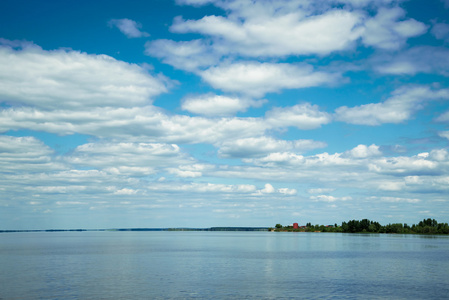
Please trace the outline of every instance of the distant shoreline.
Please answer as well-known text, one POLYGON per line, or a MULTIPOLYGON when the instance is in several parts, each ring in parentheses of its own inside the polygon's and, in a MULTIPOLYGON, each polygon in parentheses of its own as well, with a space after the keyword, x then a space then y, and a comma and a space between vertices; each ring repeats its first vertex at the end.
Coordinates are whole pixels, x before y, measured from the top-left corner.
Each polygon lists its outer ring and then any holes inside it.
POLYGON ((377 222, 366 219, 358 220, 351 220, 347 222, 342 222, 341 226, 336 224, 332 225, 313 225, 309 222, 304 226, 300 226, 296 223, 286 226, 277 223, 275 227, 229 227, 191 228, 121 228, 99 229, 54 229, 32 230, 0 230, 0 233, 17 232, 71 232, 94 231, 181 231, 243 231, 286 232, 326 232, 349 233, 367 233, 400 234, 449 234, 449 227, 448 223, 439 223, 437 220, 428 218, 421 221, 417 224, 410 226, 406 224, 398 223, 383 225, 377 222))
POLYGON ((136 232, 145 231, 269 231, 270 227, 212 227, 208 228, 122 228, 100 229, 53 229, 31 230, 0 230, 0 233, 6 233, 29 232, 79 232, 92 231, 90 232, 97 231, 132 231, 136 232))

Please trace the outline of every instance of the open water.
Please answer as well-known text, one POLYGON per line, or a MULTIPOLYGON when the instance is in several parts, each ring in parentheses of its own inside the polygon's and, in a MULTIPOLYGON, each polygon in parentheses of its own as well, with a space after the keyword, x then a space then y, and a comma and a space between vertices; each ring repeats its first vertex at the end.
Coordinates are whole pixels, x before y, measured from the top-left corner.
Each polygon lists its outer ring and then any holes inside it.
POLYGON ((0 299, 449 299, 449 236, 439 236, 317 233, 226 232, 36 232, 32 233, 0 233, 0 299))

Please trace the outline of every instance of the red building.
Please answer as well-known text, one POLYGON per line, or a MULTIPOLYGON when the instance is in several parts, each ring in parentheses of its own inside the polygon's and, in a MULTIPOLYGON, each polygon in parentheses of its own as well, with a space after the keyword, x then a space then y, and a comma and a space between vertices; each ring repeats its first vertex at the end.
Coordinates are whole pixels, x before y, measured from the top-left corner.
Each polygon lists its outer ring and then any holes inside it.
POLYGON ((293 229, 298 229, 299 228, 298 223, 293 223, 293 229))

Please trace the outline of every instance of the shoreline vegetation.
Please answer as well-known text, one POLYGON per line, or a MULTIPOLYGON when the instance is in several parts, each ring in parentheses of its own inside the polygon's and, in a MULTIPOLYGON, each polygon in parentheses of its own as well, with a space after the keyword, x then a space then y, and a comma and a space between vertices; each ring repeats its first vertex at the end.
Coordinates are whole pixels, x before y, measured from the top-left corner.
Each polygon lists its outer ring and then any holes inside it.
POLYGON ((330 232, 353 233, 376 233, 399 234, 449 234, 449 227, 448 223, 439 223, 434 219, 427 218, 416 224, 411 225, 399 223, 394 223, 386 225, 382 225, 375 221, 371 221, 367 219, 357 220, 351 220, 347 222, 342 222, 341 225, 333 224, 335 225, 313 225, 309 222, 304 226, 293 226, 295 225, 284 226, 278 224, 273 228, 269 228, 270 231, 279 232, 330 232))
POLYGON ((309 222, 304 226, 298 226, 297 224, 285 226, 278 224, 274 227, 221 227, 199 228, 123 228, 101 229, 53 229, 31 230, 0 230, 0 233, 25 232, 72 232, 95 231, 184 231, 260 231, 283 232, 327 232, 350 233, 375 233, 398 234, 449 234, 449 227, 448 223, 439 223, 434 219, 429 218, 409 226, 408 224, 396 223, 385 225, 381 225, 380 223, 366 219, 358 220, 351 220, 347 222, 342 222, 341 225, 313 225, 309 222))

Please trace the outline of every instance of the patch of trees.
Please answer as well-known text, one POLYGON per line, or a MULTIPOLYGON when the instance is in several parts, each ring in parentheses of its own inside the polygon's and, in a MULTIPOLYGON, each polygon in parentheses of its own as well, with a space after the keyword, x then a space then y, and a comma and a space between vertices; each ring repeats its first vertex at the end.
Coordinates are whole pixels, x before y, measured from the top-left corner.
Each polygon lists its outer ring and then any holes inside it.
POLYGON ((381 225, 377 222, 371 221, 367 219, 364 219, 360 221, 356 220, 352 220, 347 222, 343 222, 341 226, 342 228, 342 232, 353 232, 389 233, 408 234, 406 233, 423 234, 449 234, 449 227, 448 223, 439 223, 434 219, 427 218, 417 224, 410 226, 408 224, 396 223, 385 225, 381 225))
POLYGON ((333 232, 356 233, 385 233, 408 234, 449 234, 449 227, 448 223, 439 223, 434 219, 427 218, 421 221, 417 224, 414 224, 410 226, 407 224, 397 223, 382 225, 380 223, 366 219, 358 220, 351 220, 347 222, 342 222, 341 226, 333 225, 313 225, 309 223, 295 230, 292 226, 283 226, 280 224, 276 224, 275 231, 289 231, 312 232, 333 232))

